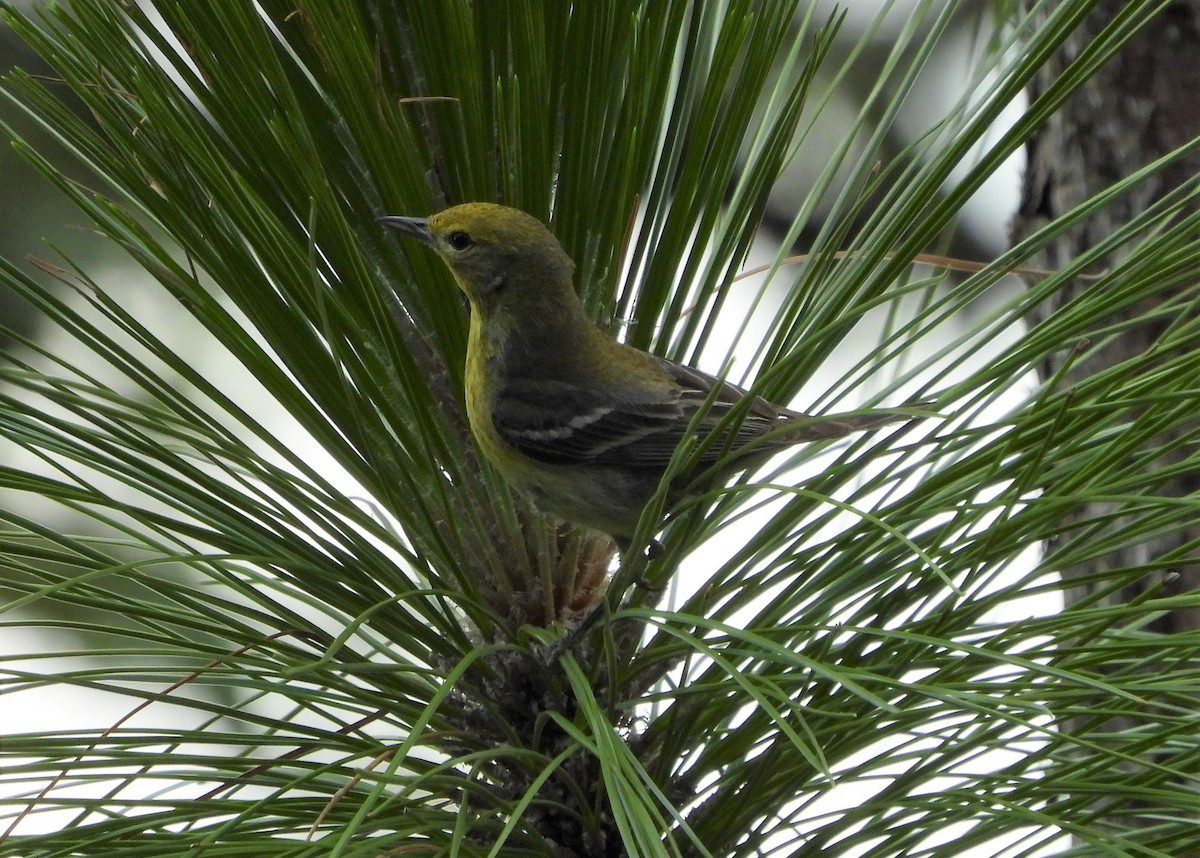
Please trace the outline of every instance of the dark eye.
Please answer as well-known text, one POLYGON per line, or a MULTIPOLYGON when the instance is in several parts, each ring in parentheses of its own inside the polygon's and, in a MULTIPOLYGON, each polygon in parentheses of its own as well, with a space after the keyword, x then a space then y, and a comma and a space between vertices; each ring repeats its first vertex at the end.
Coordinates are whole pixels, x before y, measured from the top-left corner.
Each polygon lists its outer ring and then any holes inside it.
POLYGON ((448 242, 452 248, 459 251, 464 250, 474 243, 471 237, 465 232, 460 230, 451 233, 448 237, 448 242))

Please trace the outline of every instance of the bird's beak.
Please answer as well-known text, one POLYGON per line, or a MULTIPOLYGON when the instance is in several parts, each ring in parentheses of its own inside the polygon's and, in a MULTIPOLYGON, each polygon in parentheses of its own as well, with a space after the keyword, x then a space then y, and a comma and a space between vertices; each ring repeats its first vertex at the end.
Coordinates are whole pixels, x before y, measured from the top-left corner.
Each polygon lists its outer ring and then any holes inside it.
POLYGON ((434 239, 428 228, 428 220, 424 218, 419 218, 400 216, 385 216, 377 219, 378 223, 428 244, 434 244, 434 239))

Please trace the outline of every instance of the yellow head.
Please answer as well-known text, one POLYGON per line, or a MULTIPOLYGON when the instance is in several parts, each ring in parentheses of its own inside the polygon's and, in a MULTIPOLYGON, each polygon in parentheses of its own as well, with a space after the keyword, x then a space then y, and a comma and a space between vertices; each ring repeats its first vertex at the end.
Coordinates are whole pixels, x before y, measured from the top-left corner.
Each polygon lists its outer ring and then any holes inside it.
POLYGON ((426 219, 394 216, 380 218, 380 222, 433 247, 446 263, 474 309, 486 320, 508 328, 527 320, 551 323, 562 318, 564 312, 574 316, 582 311, 572 285, 573 263, 549 229, 537 219, 517 209, 490 203, 468 203, 446 209, 426 219))

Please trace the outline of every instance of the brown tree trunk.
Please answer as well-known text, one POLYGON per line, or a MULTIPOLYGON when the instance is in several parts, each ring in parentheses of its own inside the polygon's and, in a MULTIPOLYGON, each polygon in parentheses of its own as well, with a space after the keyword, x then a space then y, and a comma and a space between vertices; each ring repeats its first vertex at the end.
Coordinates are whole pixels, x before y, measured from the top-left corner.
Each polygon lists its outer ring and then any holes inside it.
MULTIPOLYGON (((1200 0, 1176 0, 1163 9, 1030 140, 1022 201, 1012 230, 1018 239, 1162 155, 1200 136, 1200 0)), ((1176 162, 1050 246, 1036 265, 1052 268, 1077 256, 1166 192, 1200 173, 1200 154, 1176 162)), ((1171 554, 1200 536, 1199 522, 1183 530, 1125 547, 1086 564, 1060 569, 1065 578, 1081 582, 1068 591, 1068 602, 1090 595, 1089 574, 1109 569, 1136 567, 1171 554)), ((1169 321, 1143 324, 1068 370, 1067 379, 1082 378, 1147 350, 1161 336, 1169 321)), ((1080 30, 1068 41, 1030 89, 1035 98, 1126 3, 1122 0, 1101 0, 1080 30)), ((1108 597, 1112 602, 1133 600, 1148 587, 1163 587, 1166 593, 1190 591, 1200 587, 1200 560, 1194 552, 1157 574, 1108 597)), ((1170 634, 1200 627, 1200 611, 1180 610, 1159 615, 1142 630, 1170 634)), ((1182 497, 1200 490, 1200 473, 1185 472, 1162 482, 1161 493, 1182 497)), ((1072 297, 1070 293, 1059 295, 1039 310, 1038 319, 1052 314, 1072 297)), ((1103 729, 1124 730, 1137 726, 1133 718, 1113 718, 1103 729)), ((1079 509, 1080 520, 1094 519, 1102 509, 1079 509)), ((1168 467, 1183 457, 1163 456, 1155 467, 1168 467)), ((1123 823, 1132 824, 1139 809, 1131 803, 1123 823)), ((1043 367, 1048 378, 1061 368, 1061 360, 1043 367)), ((1146 306, 1124 312, 1122 319, 1145 313, 1146 306)), ((1089 283, 1079 282, 1074 289, 1096 288, 1089 283)), ((1163 784, 1167 788, 1189 789, 1193 786, 1163 784)))

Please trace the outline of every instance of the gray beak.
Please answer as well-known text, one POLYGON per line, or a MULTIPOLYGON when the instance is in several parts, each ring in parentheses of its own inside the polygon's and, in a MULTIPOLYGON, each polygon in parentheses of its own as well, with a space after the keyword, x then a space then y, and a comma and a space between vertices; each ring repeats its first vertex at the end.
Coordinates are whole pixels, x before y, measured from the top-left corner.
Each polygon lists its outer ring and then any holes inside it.
POLYGON ((434 241, 428 227, 428 222, 426 218, 419 218, 400 216, 386 216, 377 218, 377 222, 408 236, 418 239, 424 243, 432 245, 434 241))

